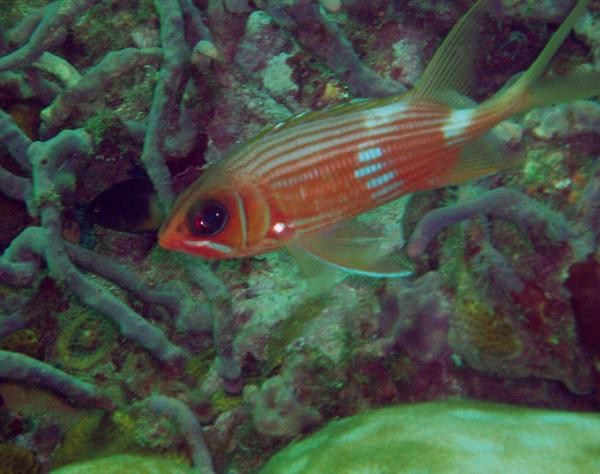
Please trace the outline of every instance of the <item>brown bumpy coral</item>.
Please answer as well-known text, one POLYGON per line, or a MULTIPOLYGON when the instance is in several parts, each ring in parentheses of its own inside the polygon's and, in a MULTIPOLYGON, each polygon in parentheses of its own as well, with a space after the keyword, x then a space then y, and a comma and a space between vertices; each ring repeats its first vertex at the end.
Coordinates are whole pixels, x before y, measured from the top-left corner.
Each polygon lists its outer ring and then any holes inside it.
POLYGON ((496 312, 492 306, 483 295, 478 295, 474 293, 475 286, 467 274, 463 273, 458 288, 457 304, 454 318, 451 324, 451 339, 455 342, 454 346, 461 346, 461 355, 465 357, 469 364, 476 367, 480 365, 481 358, 492 358, 502 360, 509 360, 519 356, 523 348, 516 330, 504 315, 496 312), (455 343, 460 339, 461 343, 455 343))
POLYGON ((512 325, 500 314, 495 313, 492 309, 482 302, 471 298, 466 298, 462 304, 461 310, 454 321, 455 325, 463 330, 473 349, 480 355, 488 355, 493 357, 510 359, 520 354, 521 344, 512 325))
POLYGON ((43 355, 44 350, 43 343, 40 339, 38 333, 32 329, 22 329, 12 334, 8 337, 0 341, 0 348, 6 350, 26 355, 33 358, 40 359, 43 355))

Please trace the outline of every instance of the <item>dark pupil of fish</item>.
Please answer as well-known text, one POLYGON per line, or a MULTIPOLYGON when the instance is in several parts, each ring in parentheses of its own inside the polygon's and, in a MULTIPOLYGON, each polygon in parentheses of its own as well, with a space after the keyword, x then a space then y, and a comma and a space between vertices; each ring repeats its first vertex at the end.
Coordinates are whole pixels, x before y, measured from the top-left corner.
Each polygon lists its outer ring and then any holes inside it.
POLYGON ((219 201, 211 200, 202 203, 193 210, 190 216, 190 226, 193 234, 204 237, 213 236, 219 233, 226 225, 228 218, 228 213, 224 206, 219 201))

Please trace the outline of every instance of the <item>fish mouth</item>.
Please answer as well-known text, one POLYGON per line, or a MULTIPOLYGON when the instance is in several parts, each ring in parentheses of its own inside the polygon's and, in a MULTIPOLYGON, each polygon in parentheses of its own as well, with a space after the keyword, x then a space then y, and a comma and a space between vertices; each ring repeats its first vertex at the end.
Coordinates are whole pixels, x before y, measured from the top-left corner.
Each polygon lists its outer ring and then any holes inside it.
POLYGON ((158 240, 159 245, 164 248, 170 250, 179 250, 182 248, 181 243, 181 238, 178 238, 179 234, 175 232, 170 219, 163 222, 157 234, 158 240))
POLYGON ((180 250, 181 246, 175 241, 174 240, 159 236, 158 242, 160 246, 166 249, 171 250, 180 250))

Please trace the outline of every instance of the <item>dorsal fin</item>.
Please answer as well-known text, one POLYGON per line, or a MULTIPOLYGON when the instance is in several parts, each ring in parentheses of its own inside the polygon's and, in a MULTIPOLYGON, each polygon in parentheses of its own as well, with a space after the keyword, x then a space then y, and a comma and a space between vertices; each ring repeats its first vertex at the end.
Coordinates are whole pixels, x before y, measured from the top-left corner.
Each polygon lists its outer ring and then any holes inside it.
POLYGON ((298 114, 280 123, 265 129, 252 139, 254 141, 262 138, 299 125, 309 123, 318 120, 334 118, 340 116, 346 116, 352 113, 376 108, 384 106, 402 99, 408 92, 397 96, 393 96, 376 99, 354 99, 350 102, 342 103, 322 109, 314 111, 306 111, 298 114))
POLYGON ((473 60, 478 44, 477 38, 480 34, 482 29, 482 18, 492 7, 497 4, 499 0, 478 0, 456 24, 436 52, 417 85, 410 93, 411 97, 422 99, 431 99, 446 102, 446 94, 453 96, 458 93, 467 97, 471 96, 473 60))

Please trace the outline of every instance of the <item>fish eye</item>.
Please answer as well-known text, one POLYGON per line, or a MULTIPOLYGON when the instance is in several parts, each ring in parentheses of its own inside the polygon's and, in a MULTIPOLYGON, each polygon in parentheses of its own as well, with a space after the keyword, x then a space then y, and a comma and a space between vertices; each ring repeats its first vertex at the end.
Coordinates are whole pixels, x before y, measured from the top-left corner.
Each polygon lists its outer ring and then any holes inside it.
POLYGON ((216 200, 205 200, 193 207, 188 214, 188 224, 191 231, 195 236, 204 237, 210 237, 215 235, 222 231, 228 222, 228 212, 223 204, 216 200))

